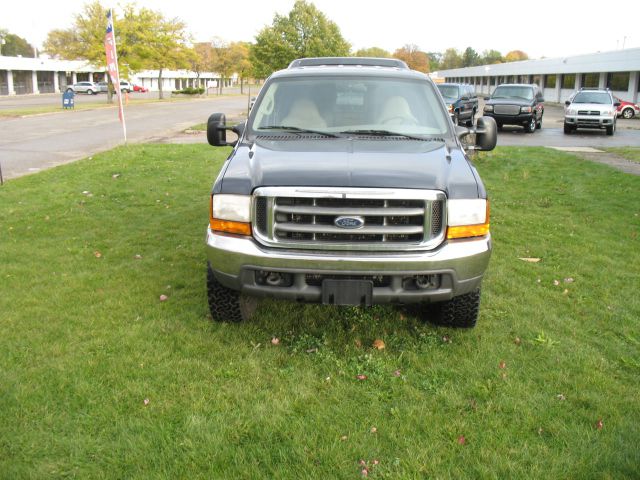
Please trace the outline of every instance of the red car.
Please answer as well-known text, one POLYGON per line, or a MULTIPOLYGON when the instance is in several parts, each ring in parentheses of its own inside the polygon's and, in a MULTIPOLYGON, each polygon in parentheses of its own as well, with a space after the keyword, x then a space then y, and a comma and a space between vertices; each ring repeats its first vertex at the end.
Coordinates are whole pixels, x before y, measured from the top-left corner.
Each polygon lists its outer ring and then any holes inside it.
POLYGON ((148 89, 146 87, 134 84, 133 87, 133 91, 135 92, 139 92, 144 93, 148 92, 148 89))
POLYGON ((638 104, 634 104, 630 102, 625 101, 617 97, 614 97, 616 102, 620 102, 620 104, 617 108, 617 116, 621 116, 626 119, 632 118, 636 115, 640 114, 640 108, 638 104))

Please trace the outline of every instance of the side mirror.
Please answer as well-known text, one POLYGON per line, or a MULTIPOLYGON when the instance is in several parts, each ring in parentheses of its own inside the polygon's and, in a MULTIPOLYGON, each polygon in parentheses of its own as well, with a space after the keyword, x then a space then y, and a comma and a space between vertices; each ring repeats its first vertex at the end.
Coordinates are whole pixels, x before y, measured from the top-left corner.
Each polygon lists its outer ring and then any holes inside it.
POLYGON ((465 95, 466 96, 462 96, 461 99, 463 101, 467 101, 471 98, 470 97, 465 95))
POLYGON ((475 131, 476 139, 476 146, 478 150, 487 151, 493 150, 497 143, 497 126, 495 120, 491 117, 483 116, 477 120, 475 131))
POLYGON ((622 104, 620 102, 616 102, 612 105, 614 105, 614 107, 618 107, 622 104))
POLYGON ((226 137, 226 130, 230 130, 237 134, 238 139, 242 136, 244 129, 244 124, 239 124, 232 127, 226 127, 226 116, 222 113, 216 113, 209 116, 207 123, 207 139, 209 144, 213 146, 235 146, 238 140, 231 142, 227 142, 226 137))
POLYGON ((565 103, 565 106, 569 106, 571 103, 571 102, 567 100, 568 101, 563 102, 565 103))
POLYGON ((490 97, 488 96, 486 96, 482 98, 486 101, 490 100, 490 97))

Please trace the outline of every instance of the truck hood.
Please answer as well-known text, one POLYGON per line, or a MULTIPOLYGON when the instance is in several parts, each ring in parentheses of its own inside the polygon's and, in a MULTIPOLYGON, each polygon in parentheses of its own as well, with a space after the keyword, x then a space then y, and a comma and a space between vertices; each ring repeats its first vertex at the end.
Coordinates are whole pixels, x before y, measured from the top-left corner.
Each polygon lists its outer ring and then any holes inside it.
POLYGON ((485 194, 476 172, 459 148, 452 148, 441 141, 421 141, 383 137, 374 139, 352 138, 330 138, 312 139, 301 137, 282 137, 277 140, 258 140, 252 145, 240 144, 230 157, 214 188, 214 193, 250 194, 256 187, 271 186, 358 187, 432 189, 444 191, 451 198, 476 198, 485 194))
POLYGON ((518 98, 491 98, 484 103, 487 105, 511 105, 530 106, 533 102, 533 100, 529 100, 518 98))
POLYGON ((567 108, 583 111, 583 110, 587 111, 591 111, 606 112, 608 115, 615 107, 611 104, 607 104, 585 103, 571 103, 571 105, 567 108))

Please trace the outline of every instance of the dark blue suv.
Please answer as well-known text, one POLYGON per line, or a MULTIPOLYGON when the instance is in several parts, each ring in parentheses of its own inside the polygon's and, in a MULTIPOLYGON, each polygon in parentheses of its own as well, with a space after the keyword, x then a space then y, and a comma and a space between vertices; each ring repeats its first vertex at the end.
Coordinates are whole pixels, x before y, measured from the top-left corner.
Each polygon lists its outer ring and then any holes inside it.
POLYGON ((473 86, 464 84, 452 83, 442 83, 437 85, 455 125, 461 124, 464 122, 466 126, 473 126, 475 115, 478 110, 478 99, 473 86))

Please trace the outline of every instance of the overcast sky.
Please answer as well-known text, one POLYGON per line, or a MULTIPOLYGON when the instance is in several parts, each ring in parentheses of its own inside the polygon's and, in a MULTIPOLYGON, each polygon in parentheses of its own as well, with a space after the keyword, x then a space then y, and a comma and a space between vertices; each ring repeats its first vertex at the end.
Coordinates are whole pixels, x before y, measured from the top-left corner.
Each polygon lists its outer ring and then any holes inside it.
MULTIPOLYGON (((504 54, 513 49, 523 50, 532 58, 564 56, 625 48, 640 47, 640 2, 636 0, 623 0, 604 6, 558 0, 516 1, 507 2, 492 0, 475 1, 459 0, 455 1, 397 0, 383 2, 358 0, 313 0, 316 7, 339 26, 342 34, 354 49, 378 46, 391 52, 406 44, 417 44, 422 50, 442 52, 451 47, 463 50, 470 46, 480 53, 486 49, 495 49, 504 54)), ((235 1, 153 0, 138 0, 135 4, 161 11, 167 18, 178 17, 185 21, 195 41, 206 41, 216 36, 229 41, 252 41, 261 29, 271 24, 275 13, 288 14, 295 0, 241 0, 235 1)), ((80 11, 87 0, 38 0, 16 1, 4 1, 1 8, 0 27, 23 37, 39 49, 51 29, 71 27, 73 14, 80 11)), ((117 4, 103 1, 103 5, 117 9, 117 4)))

